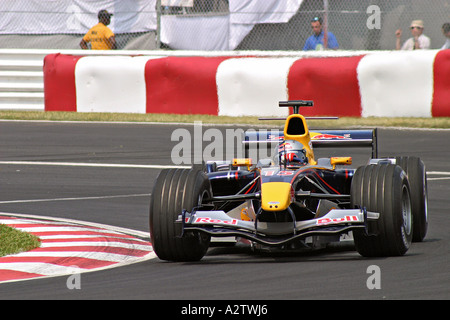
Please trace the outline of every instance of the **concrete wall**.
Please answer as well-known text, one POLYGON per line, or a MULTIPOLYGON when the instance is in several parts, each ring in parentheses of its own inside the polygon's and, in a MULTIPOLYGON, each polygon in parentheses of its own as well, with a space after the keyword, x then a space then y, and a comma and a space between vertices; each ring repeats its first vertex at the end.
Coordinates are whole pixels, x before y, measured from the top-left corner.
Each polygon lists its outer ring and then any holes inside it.
POLYGON ((450 116, 450 103, 448 84, 450 61, 450 50, 429 50, 409 52, 332 52, 297 55, 247 55, 237 53, 233 55, 185 56, 144 55, 140 56, 83 56, 56 54, 46 56, 44 66, 45 110, 60 110, 84 112, 115 112, 205 114, 243 116, 285 116, 288 110, 278 107, 278 101, 303 99, 316 101, 314 108, 302 110, 305 115, 407 117, 450 116))

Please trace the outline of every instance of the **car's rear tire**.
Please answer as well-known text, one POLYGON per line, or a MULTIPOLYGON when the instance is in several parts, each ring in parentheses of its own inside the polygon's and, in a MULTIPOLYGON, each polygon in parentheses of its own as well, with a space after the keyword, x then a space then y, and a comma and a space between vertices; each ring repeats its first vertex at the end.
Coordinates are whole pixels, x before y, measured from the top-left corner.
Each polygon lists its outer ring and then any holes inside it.
POLYGON ((158 257, 163 260, 176 261, 198 261, 204 256, 209 246, 210 240, 210 236, 201 232, 189 232, 180 237, 181 233, 181 224, 175 223, 182 211, 184 209, 190 212, 194 207, 201 205, 203 201, 212 195, 211 190, 210 182, 207 176, 201 171, 192 169, 166 169, 161 171, 152 192, 150 206, 150 233, 152 245, 155 252, 158 257))
POLYGON ((400 166, 389 164, 371 165, 361 167, 357 169, 352 180, 351 191, 351 206, 357 208, 366 208, 366 210, 381 214, 374 224, 374 229, 377 235, 369 235, 360 229, 353 231, 356 250, 363 256, 369 257, 380 256, 397 256, 405 254, 409 248, 412 240, 413 228, 413 219, 412 214, 409 184, 405 173, 400 166))
POLYGON ((428 227, 427 206, 428 197, 427 194, 427 177, 424 163, 417 157, 396 157, 396 164, 400 166, 407 174, 410 187, 413 219, 413 242, 422 242, 426 235, 428 227))

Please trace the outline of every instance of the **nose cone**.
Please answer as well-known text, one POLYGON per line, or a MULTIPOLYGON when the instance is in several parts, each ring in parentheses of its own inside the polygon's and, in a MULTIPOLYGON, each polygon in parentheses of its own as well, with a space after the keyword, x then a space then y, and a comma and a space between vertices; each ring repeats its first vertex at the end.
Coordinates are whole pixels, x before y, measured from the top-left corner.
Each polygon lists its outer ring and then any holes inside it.
POLYGON ((286 182, 267 182, 262 184, 261 189, 261 205, 263 210, 268 211, 279 211, 286 210, 292 202, 293 194, 291 184, 286 182))

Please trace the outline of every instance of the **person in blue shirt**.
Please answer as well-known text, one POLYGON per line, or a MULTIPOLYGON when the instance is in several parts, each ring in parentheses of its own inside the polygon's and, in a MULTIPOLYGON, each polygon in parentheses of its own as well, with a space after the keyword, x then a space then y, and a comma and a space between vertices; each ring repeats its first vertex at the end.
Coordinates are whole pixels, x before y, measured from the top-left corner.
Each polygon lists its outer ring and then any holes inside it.
POLYGON ((442 48, 440 49, 450 49, 450 23, 444 23, 442 27, 442 31, 445 37, 446 37, 446 41, 442 48))
POLYGON ((332 32, 327 32, 328 38, 327 44, 327 48, 324 48, 324 32, 322 28, 322 19, 318 17, 314 17, 311 22, 311 27, 314 34, 307 39, 303 48, 303 50, 315 50, 334 49, 338 49, 339 45, 337 40, 335 36, 332 32))

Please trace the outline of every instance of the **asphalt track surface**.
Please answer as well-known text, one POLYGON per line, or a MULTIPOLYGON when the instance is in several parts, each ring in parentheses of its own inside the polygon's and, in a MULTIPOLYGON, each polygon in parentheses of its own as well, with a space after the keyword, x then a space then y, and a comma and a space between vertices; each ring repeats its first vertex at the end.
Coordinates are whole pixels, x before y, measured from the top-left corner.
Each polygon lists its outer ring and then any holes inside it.
MULTIPOLYGON (((205 257, 198 263, 168 263, 157 258, 122 267, 81 274, 81 289, 68 289, 65 276, 31 280, 0 284, 0 299, 140 299, 223 300, 374 299, 450 299, 449 244, 450 240, 448 207, 450 203, 450 131, 381 129, 379 133, 379 156, 413 155, 423 158, 428 171, 429 209, 429 232, 424 242, 414 243, 404 257, 363 259, 349 244, 312 253, 292 254, 270 254, 254 253, 245 247, 211 248, 205 257), (381 289, 367 288, 368 268, 374 265, 380 268, 381 289)), ((160 169, 138 165, 171 165, 170 151, 177 142, 170 139, 172 132, 181 125, 141 124, 80 123, 0 121, 0 212, 24 214, 80 220, 148 232, 148 217, 150 193, 160 169), (137 165, 132 166, 88 166, 88 164, 137 165)), ((324 154, 345 155, 352 151, 356 164, 367 160, 370 152, 364 149, 342 150, 327 149, 324 154)), ((193 126, 183 126, 191 131, 193 126)))

